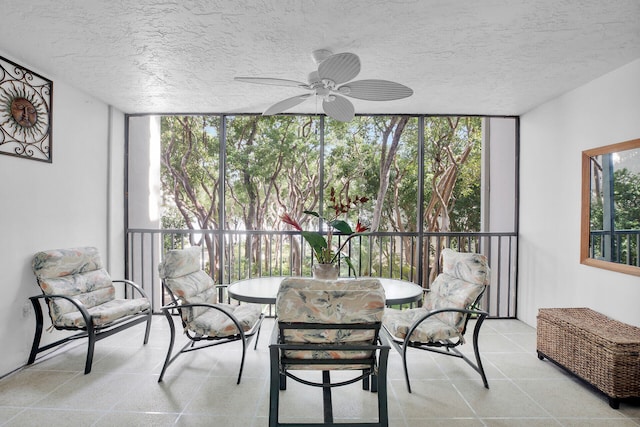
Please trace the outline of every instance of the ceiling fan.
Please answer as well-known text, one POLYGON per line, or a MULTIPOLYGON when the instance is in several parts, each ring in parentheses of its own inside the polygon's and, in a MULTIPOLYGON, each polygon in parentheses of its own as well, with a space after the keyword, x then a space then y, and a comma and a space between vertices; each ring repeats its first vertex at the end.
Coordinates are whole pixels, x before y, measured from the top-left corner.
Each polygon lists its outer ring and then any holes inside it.
POLYGON ((324 113, 338 121, 346 122, 351 121, 355 114, 354 106, 345 96, 364 100, 379 101, 386 101, 406 98, 413 94, 412 89, 399 83, 385 80, 373 79, 350 81, 360 73, 360 61, 358 56, 352 53, 342 53, 334 54, 326 49, 313 51, 312 56, 317 65, 317 70, 309 74, 307 83, 286 79, 259 77, 235 77, 235 81, 280 86, 298 87, 311 92, 282 100, 272 105, 264 111, 262 115, 275 115, 287 110, 314 96, 322 99, 322 106, 324 113))

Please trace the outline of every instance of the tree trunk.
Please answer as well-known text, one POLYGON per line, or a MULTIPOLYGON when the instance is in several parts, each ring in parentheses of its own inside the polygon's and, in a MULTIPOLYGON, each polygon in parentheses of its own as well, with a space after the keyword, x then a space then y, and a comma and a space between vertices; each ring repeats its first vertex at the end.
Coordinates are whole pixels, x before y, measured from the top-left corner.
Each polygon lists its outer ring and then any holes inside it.
POLYGON ((408 121, 408 117, 393 117, 386 128, 383 133, 380 160, 380 182, 373 214, 371 226, 371 231, 378 231, 382 214, 382 208, 384 204, 384 200, 389 186, 390 174, 391 167, 395 159, 399 146, 401 136, 408 121), (393 139, 388 147, 390 137, 393 139))

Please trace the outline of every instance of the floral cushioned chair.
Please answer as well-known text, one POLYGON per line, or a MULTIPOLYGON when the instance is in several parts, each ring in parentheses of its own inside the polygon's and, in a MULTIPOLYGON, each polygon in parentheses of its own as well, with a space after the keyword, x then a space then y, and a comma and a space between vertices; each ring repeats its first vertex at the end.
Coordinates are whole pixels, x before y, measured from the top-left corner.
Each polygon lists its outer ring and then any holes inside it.
POLYGON ((255 334, 256 340, 254 348, 256 348, 263 317, 261 306, 257 304, 236 305, 216 303, 216 295, 217 289, 212 278, 200 268, 200 260, 201 248, 197 246, 182 250, 170 250, 165 256, 164 261, 158 266, 163 285, 173 302, 161 308, 170 325, 171 337, 168 352, 158 382, 162 381, 167 368, 180 354, 217 345, 238 341, 242 341, 242 356, 237 383, 240 384, 247 345, 255 334), (171 313, 175 310, 179 311, 185 335, 190 339, 183 348, 172 357, 172 353, 175 340, 175 327, 171 313))
POLYGON ((323 388, 324 424, 309 424, 314 425, 343 425, 334 422, 331 400, 331 388, 363 380, 363 388, 378 392, 378 423, 352 423, 348 425, 388 426, 386 370, 389 346, 379 334, 385 303, 384 289, 378 279, 319 280, 315 279, 290 277, 283 280, 278 291, 276 303, 277 322, 271 340, 270 350, 271 378, 269 422, 270 427, 288 425, 279 422, 279 390, 286 390, 286 376, 307 385, 323 388), (355 370, 361 373, 346 381, 331 383, 330 370, 355 370), (307 381, 290 372, 298 370, 322 370, 322 382, 307 381))
POLYGON ((423 307, 405 310, 386 309, 383 321, 384 328, 390 335, 394 346, 402 356, 407 387, 409 392, 411 391, 406 359, 408 347, 412 347, 461 358, 465 361, 481 375, 485 387, 489 388, 482 364, 478 347, 478 335, 484 319, 488 316, 487 312, 475 309, 490 281, 490 270, 485 256, 473 253, 459 253, 447 248, 442 251, 442 272, 431 285, 430 291, 425 296, 423 307), (475 364, 455 347, 465 343, 464 337, 469 319, 473 316, 477 318, 473 335, 473 346, 476 362, 475 364))
POLYGON ((144 290, 129 280, 112 280, 104 267, 98 251, 95 247, 79 247, 81 248, 58 249, 39 252, 33 257, 32 268, 43 295, 29 297, 35 309, 36 321, 36 331, 29 359, 27 364, 33 364, 38 353, 75 339, 88 337, 88 349, 85 367, 85 375, 91 371, 95 342, 101 339, 142 322, 147 322, 144 344, 148 342, 152 314, 149 300, 144 290), (52 327, 58 330, 81 331, 40 348, 40 342, 43 326, 41 299, 47 301, 52 327), (115 287, 112 283, 125 283, 125 289, 139 294, 140 298, 115 299, 115 287))

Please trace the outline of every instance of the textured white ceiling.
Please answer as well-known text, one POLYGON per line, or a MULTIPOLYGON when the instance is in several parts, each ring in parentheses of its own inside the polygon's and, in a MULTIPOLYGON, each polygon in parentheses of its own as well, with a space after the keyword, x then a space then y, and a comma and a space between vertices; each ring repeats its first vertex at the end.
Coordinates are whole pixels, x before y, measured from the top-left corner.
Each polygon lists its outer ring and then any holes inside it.
MULTIPOLYGON (((414 96, 403 100, 383 102, 353 100, 357 113, 400 113, 517 115, 640 57, 640 0, 563 0, 307 0, 34 0, 3 2, 0 8, 0 52, 54 80, 63 80, 128 113, 177 112, 260 112, 275 102, 304 92, 296 88, 246 84, 232 80, 234 76, 263 76, 305 81, 308 73, 316 68, 310 52, 321 48, 358 54, 363 65, 358 79, 376 78, 397 81, 414 89, 414 96)), ((291 111, 307 113, 317 112, 315 102, 308 100, 291 111)))

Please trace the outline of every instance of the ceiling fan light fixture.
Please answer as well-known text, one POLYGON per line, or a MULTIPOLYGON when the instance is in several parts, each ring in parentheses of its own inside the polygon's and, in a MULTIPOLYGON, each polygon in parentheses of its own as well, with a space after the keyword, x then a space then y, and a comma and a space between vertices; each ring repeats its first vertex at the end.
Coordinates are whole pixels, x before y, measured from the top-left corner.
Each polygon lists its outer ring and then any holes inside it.
POLYGON ((315 94, 320 97, 324 97, 328 96, 331 92, 331 91, 329 88, 322 86, 319 87, 315 89, 315 94))
POLYGON ((322 83, 324 87, 330 90, 334 90, 336 89, 336 85, 335 82, 329 79, 322 79, 322 83))

